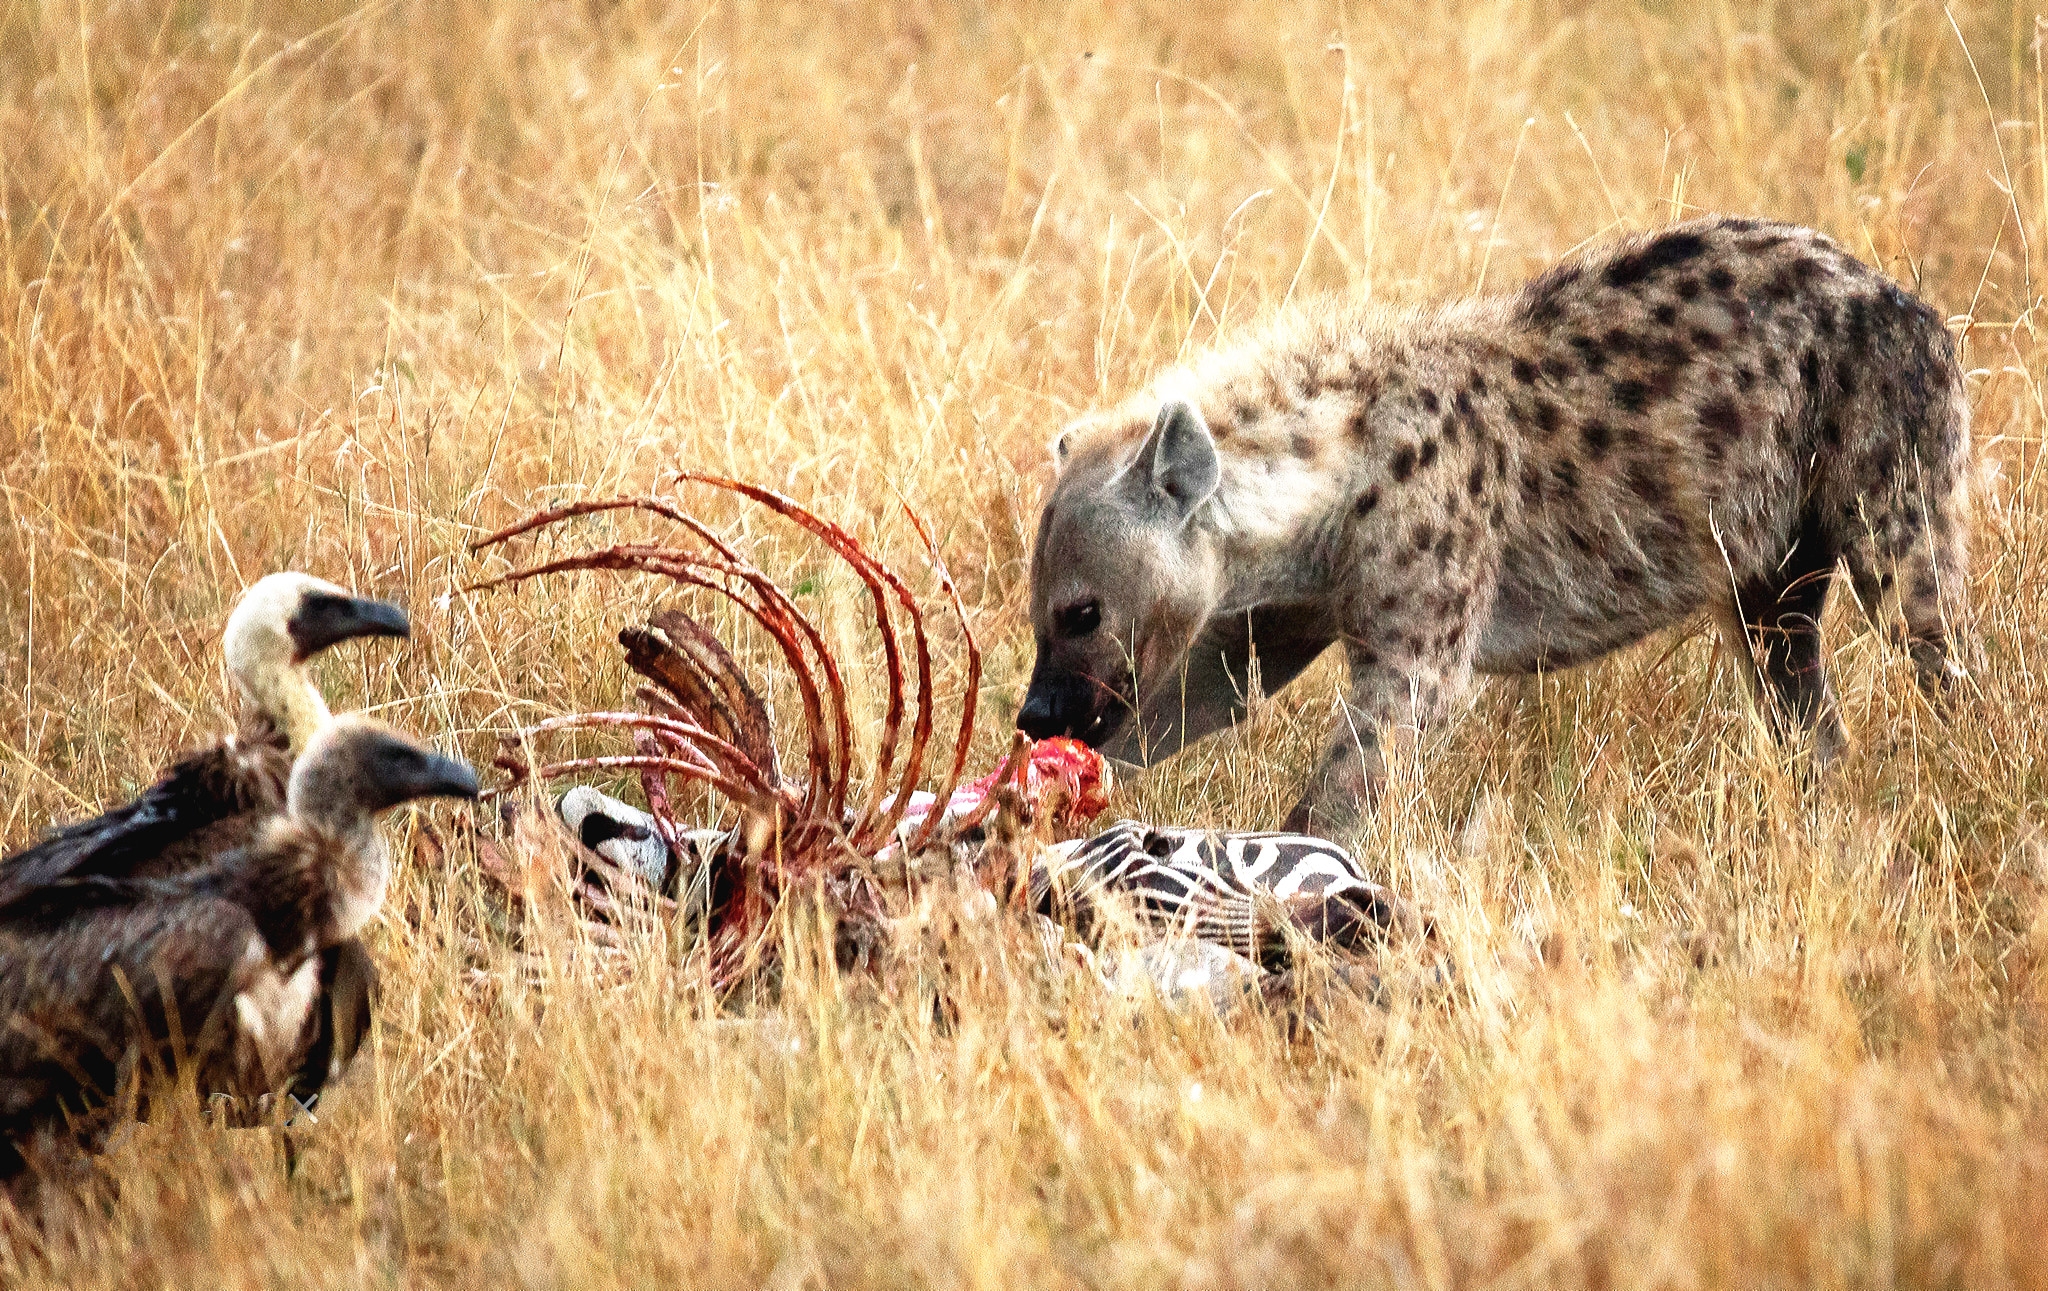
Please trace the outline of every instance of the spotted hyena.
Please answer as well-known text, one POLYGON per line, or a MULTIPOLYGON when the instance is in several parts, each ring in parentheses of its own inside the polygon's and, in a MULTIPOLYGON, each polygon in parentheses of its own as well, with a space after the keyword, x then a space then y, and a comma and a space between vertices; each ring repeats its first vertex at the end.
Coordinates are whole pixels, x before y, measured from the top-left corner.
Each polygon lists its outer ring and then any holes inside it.
POLYGON ((1382 732, 1444 716, 1474 674, 1520 674, 1581 664, 1707 611, 1755 666, 1744 671, 1779 723, 1809 732, 1822 762, 1844 743, 1816 628, 1839 563, 1873 622, 1899 625, 1923 687, 1939 689, 1955 674, 1947 634, 1965 584, 1969 414, 1953 341, 1935 311, 1819 233, 1783 224, 1718 217, 1670 227, 1563 262, 1512 295, 1399 313, 1346 302, 1301 308, 1155 382, 1116 410, 1080 420, 1055 441, 1060 474, 1040 520, 1031 576, 1037 659, 1018 724, 1033 736, 1070 732, 1127 760, 1148 762, 1238 718, 1254 650, 1265 689, 1281 687, 1333 644, 1342 643, 1351 674, 1324 760, 1287 825, 1329 831, 1349 824, 1383 779, 1382 732))

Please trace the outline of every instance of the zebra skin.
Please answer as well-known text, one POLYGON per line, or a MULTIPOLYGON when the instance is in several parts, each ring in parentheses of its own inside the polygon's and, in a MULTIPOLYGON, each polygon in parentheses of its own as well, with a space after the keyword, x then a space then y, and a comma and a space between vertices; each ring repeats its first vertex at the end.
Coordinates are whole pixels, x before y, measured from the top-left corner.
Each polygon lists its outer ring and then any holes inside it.
MULTIPOLYGON (((1084 940, 1095 940, 1127 916, 1156 937, 1211 942, 1277 973, 1289 966, 1289 929, 1338 949, 1358 949, 1375 942, 1405 917, 1403 904, 1370 878, 1346 851, 1320 838, 1285 833, 1212 831, 1122 822, 1086 839, 1054 845, 1033 860, 1028 889, 1034 910, 1084 940)), ((698 888, 708 858, 731 841, 718 831, 684 831, 691 855, 676 866, 646 813, 588 787, 576 787, 557 800, 557 815, 574 836, 606 858, 639 874, 665 895, 699 894, 688 906, 710 898, 698 888)))
POLYGON ((1288 962, 1288 927, 1316 941, 1353 950, 1380 939, 1400 919, 1400 904, 1344 850, 1318 837, 1273 832, 1225 832, 1154 826, 1126 820, 1092 837, 1054 846, 1031 871, 1030 894, 1034 909, 1084 937, 1100 935, 1112 901, 1149 931, 1171 937, 1187 937, 1223 946, 1269 969, 1283 971, 1288 962))

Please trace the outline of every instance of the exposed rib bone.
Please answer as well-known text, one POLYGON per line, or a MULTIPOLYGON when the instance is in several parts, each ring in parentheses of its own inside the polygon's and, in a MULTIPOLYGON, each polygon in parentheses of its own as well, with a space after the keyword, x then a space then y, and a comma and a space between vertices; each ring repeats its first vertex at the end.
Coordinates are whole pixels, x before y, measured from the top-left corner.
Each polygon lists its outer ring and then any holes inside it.
MULTIPOLYGON (((824 543, 869 590, 887 686, 885 712, 861 807, 847 809, 855 772, 851 712, 838 662, 813 621, 752 561, 681 507, 660 499, 597 499, 548 509, 476 542, 478 551, 577 517, 623 510, 640 510, 682 526, 708 549, 697 551, 640 542, 617 544, 523 567, 475 584, 470 591, 513 585, 549 574, 590 571, 651 574, 731 601, 776 643, 801 700, 807 773, 801 785, 780 775, 766 707, 734 657, 697 618, 670 608, 619 634, 630 668, 651 683, 636 690, 648 713, 596 712, 548 719, 522 733, 523 739, 588 728, 631 731, 636 752, 530 765, 514 745, 499 761, 519 783, 531 777, 546 781, 585 772, 637 771, 665 843, 682 855, 667 788, 668 776, 704 783, 742 809, 732 848, 711 859, 715 903, 702 952, 712 985, 725 990, 772 954, 781 897, 809 888, 830 893, 841 915, 880 916, 882 896, 865 874, 865 865, 890 844, 923 776, 936 714, 932 652, 923 609, 900 577, 868 553, 849 532, 772 489, 707 474, 678 472, 675 479, 721 489, 774 511, 824 543), (909 696, 899 631, 905 624, 912 640, 916 694, 909 696), (903 740, 905 710, 913 706, 907 744, 903 740)), ((944 807, 961 783, 971 748, 983 664, 958 592, 924 520, 904 505, 961 629, 967 655, 960 721, 935 809, 905 841, 915 850, 927 847, 943 826, 959 832, 980 825, 995 806, 994 794, 964 821, 945 821, 944 807)), ((1000 780, 1021 782, 1028 771, 1028 746, 1006 758, 1000 780)), ((585 895, 585 906, 600 913, 616 909, 617 887, 585 895)))
POLYGON ((931 659, 920 607, 900 578, 873 558, 841 527, 820 517, 781 493, 757 485, 697 472, 677 471, 675 478, 723 489, 764 505, 820 538, 849 565, 868 587, 878 623, 888 681, 888 701, 868 800, 850 834, 857 844, 879 844, 890 836, 922 769, 922 756, 932 728, 931 659), (884 586, 901 602, 912 631, 918 671, 918 707, 902 779, 891 799, 887 789, 902 718, 903 692, 900 656, 884 586))
MULTIPOLYGON (((823 814, 834 797, 843 802, 844 788, 834 794, 831 787, 837 773, 823 718, 826 695, 833 699, 843 721, 845 702, 843 688, 820 634, 761 574, 688 553, 658 548, 617 546, 511 571, 465 590, 485 590, 550 574, 581 570, 631 571, 653 573, 725 596, 750 616, 774 639, 783 653, 801 697, 809 739, 811 780, 807 790, 812 812, 823 814), (702 569, 731 574, 748 582, 767 603, 758 606, 698 572, 702 569), (823 694, 806 661, 798 634, 825 660, 826 682, 823 694)), ((845 744, 850 747, 850 729, 848 725, 845 744)))
POLYGON ((955 743, 954 758, 946 779, 934 795, 941 808, 930 814, 911 842, 909 850, 916 852, 928 846, 943 814, 943 805, 949 801, 964 772, 971 745, 982 669, 981 655, 968 622, 957 587, 924 520, 904 501, 904 511, 927 549, 929 558, 958 620, 967 656, 967 677, 963 691, 961 714, 955 743))

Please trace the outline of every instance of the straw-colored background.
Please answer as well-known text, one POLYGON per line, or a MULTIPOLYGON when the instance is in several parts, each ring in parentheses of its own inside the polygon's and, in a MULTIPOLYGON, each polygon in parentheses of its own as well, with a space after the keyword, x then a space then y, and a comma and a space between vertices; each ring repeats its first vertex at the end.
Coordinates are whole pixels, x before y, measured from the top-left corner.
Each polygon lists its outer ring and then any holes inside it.
MULTIPOLYGON (((566 963, 527 995, 467 979, 480 919, 468 856, 407 873, 377 934, 390 989, 377 1048, 331 1102, 289 1183, 264 1142, 172 1124, 137 1133, 106 1161, 115 1199, 0 1242, 0 1283, 59 1286, 2042 1285, 2048 1214, 2048 857, 2042 832, 2042 366, 2032 308, 2048 265, 2048 139, 2036 18, 2021 8, 1875 3, 1124 4, 728 3, 13 4, 0 12, 0 830, 9 844, 120 798, 232 719, 217 641, 226 606, 261 571, 298 566, 409 605, 415 642, 346 647, 320 672, 332 696, 483 758, 511 722, 619 698, 613 635, 655 591, 592 579, 469 599, 467 539, 549 500, 645 488, 681 464, 774 482, 856 530, 932 591, 896 494, 932 516, 990 662, 977 764, 992 764, 1030 664, 1024 557, 1058 424, 1266 308, 1336 290, 1407 302, 1508 287, 1583 242, 1716 208, 1812 222, 1918 289, 1963 331, 1983 474, 1973 685, 1946 720, 1918 701, 1902 661, 1846 616, 1830 619, 1855 753, 1810 795, 1753 733, 1709 637, 1665 637, 1587 671, 1485 693, 1360 839, 1361 855, 1439 918, 1453 984, 1428 990, 1396 962, 1385 1008, 1343 1008, 1307 1035, 1256 1014, 1225 1026, 1116 1013, 991 966, 952 1025, 800 971, 780 1029, 718 1023, 650 958, 629 989, 605 993, 566 963)), ((1156 820, 1270 826, 1317 744, 1335 676, 1321 671, 1248 733, 1132 785, 1117 809, 1156 820)), ((803 592, 851 660, 872 661, 858 589, 773 525, 699 498, 803 592)))

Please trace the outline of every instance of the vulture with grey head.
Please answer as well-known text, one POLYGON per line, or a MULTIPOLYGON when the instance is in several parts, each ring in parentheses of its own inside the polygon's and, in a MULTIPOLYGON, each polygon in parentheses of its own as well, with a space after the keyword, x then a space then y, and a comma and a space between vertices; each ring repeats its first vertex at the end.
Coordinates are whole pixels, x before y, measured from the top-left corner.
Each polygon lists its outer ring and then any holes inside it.
POLYGON ((92 1151, 127 1111, 146 1108, 148 1092, 171 1073, 190 1072, 199 1090, 260 1108, 268 1095, 289 1088, 318 1041, 327 1002, 321 970, 326 951, 350 943, 383 902, 391 861, 374 822, 380 813, 407 801, 438 796, 474 798, 478 781, 469 766, 415 745, 379 724, 352 716, 332 721, 315 734, 289 776, 285 810, 261 821, 248 841, 182 873, 164 877, 73 873, 16 900, 0 919, 0 1179, 16 1175, 46 1148, 72 1143, 92 1151))

